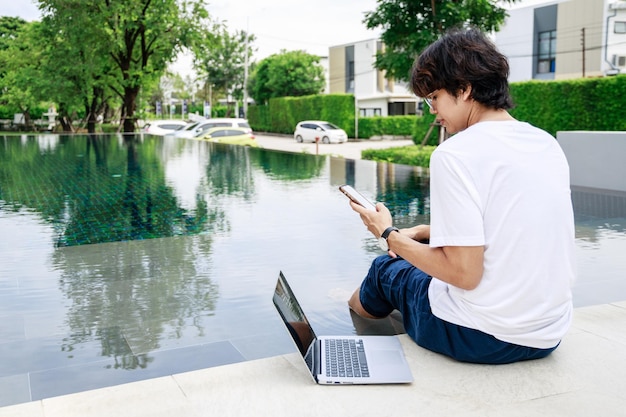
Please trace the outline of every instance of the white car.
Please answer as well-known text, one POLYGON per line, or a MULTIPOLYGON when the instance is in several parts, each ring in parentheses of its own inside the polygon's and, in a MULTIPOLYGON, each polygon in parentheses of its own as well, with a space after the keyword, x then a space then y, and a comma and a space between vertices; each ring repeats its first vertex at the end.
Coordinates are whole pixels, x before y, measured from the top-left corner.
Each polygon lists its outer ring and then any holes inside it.
POLYGON ((148 120, 143 126, 141 130, 144 133, 161 136, 178 130, 184 128, 187 124, 185 121, 172 119, 173 120, 148 120))
POLYGON ((207 130, 217 127, 225 127, 242 128, 247 130, 247 133, 252 133, 251 127, 246 119, 232 118, 213 118, 191 123, 184 128, 167 135, 169 137, 192 138, 196 138, 205 134, 207 130))
POLYGON ((348 141, 347 133, 342 129, 333 124, 326 121, 302 121, 297 124, 294 134, 294 139, 298 142, 316 142, 316 138, 320 143, 343 143, 348 141))

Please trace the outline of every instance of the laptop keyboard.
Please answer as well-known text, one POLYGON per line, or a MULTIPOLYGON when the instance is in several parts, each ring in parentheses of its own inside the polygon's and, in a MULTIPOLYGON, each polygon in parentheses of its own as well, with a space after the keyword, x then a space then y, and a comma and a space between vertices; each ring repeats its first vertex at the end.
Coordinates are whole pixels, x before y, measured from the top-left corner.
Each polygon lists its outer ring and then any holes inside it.
POLYGON ((343 339, 328 339, 325 341, 326 369, 326 376, 335 377, 369 377, 369 371, 363 346, 363 340, 343 339))

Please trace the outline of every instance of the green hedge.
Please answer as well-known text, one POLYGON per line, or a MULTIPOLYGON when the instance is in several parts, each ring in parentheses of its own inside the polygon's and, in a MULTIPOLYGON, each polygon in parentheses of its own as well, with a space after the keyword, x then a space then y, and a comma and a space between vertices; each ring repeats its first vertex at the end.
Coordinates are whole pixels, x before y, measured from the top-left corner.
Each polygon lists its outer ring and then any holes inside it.
POLYGON ((298 122, 304 120, 325 120, 337 125, 345 130, 350 137, 354 137, 354 95, 340 94, 331 94, 329 95, 314 95, 299 97, 293 97, 271 98, 267 106, 249 106, 248 111, 248 119, 253 129, 259 131, 292 134, 298 122))
MULTIPOLYGON (((333 95, 316 95, 300 97, 271 98, 268 105, 257 105, 248 107, 248 119, 254 131, 292 134, 298 121, 307 120, 326 120, 346 130, 348 136, 353 138, 355 134, 354 115, 354 95, 335 94, 333 95)), ((372 117, 359 118, 358 133, 359 138, 369 138, 373 136, 391 135, 396 136, 412 136, 417 144, 421 142, 434 118, 431 114, 424 117, 406 116, 372 117)), ((435 131, 428 143, 436 144, 437 136, 435 131)))
POLYGON ((528 122, 549 132, 554 136, 559 131, 585 130, 592 131, 621 131, 626 130, 626 119, 624 115, 624 105, 626 94, 626 74, 612 77, 550 81, 531 81, 515 83, 511 83, 511 94, 516 106, 510 112, 515 118, 528 122))
POLYGON ((374 136, 392 135, 393 136, 412 136, 415 126, 415 116, 395 116, 385 117, 377 116, 375 117, 367 117, 359 118, 359 123, 358 125, 360 138, 370 138, 374 136))
MULTIPOLYGON (((550 81, 531 81, 511 83, 511 92, 515 105, 510 113, 517 119, 526 121, 555 135, 559 131, 583 130, 600 131, 626 131, 626 119, 623 108, 626 95, 626 74, 612 77, 550 81)), ((291 97, 271 99, 268 106, 250 106, 248 118, 254 130, 282 133, 292 133, 296 123, 301 120, 310 119, 327 120, 345 129, 350 137, 354 137, 354 95, 318 95, 295 98, 291 97)), ((428 114, 423 117, 401 116, 359 118, 358 132, 360 138, 387 135, 412 135, 415 142, 420 144, 434 119, 432 115, 428 114)), ((428 141, 428 145, 435 145, 439 139, 435 128, 428 141)))

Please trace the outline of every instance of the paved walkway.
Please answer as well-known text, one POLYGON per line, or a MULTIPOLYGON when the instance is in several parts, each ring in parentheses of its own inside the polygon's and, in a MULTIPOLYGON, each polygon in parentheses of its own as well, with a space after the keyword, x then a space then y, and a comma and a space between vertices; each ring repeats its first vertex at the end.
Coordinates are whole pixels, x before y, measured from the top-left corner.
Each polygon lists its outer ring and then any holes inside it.
POLYGON ((575 309, 574 325, 561 345, 552 355, 545 359, 508 365, 494 366, 463 364, 420 348, 404 335, 400 337, 415 380, 412 384, 379 386, 319 386, 313 382, 299 355, 291 354, 201 370, 0 408, 0 417, 100 417, 121 416, 128 417, 273 416, 384 416, 429 416, 508 417, 549 416, 553 417, 626 416, 626 302, 575 309))
POLYGON ((367 140, 351 141, 341 144, 329 144, 299 143, 294 140, 292 136, 275 136, 263 134, 255 134, 260 147, 268 149, 278 150, 290 152, 338 156, 348 159, 361 159, 361 150, 368 149, 379 149, 400 146, 406 146, 414 144, 412 140, 367 140))

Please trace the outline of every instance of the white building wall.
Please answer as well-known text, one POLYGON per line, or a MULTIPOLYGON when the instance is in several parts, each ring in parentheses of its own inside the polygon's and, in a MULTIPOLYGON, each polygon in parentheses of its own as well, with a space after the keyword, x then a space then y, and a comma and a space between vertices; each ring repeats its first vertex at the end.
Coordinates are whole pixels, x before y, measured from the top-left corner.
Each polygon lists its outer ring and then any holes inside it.
POLYGON ((509 16, 506 20, 500 31, 496 32, 495 43, 499 50, 509 59, 510 71, 509 82, 523 81, 533 79, 534 17, 534 6, 515 9, 509 11, 509 16))
MULTIPOLYGON (((360 98, 358 101, 358 107, 361 109, 377 109, 377 108, 381 110, 381 116, 388 116, 387 112, 388 108, 387 99, 386 97, 371 97, 366 98, 360 98)), ((369 116, 372 114, 366 114, 369 116)))
POLYGON ((389 103, 402 103, 408 111, 412 111, 411 103, 415 103, 417 99, 408 88, 406 84, 387 79, 381 76, 381 72, 374 67, 379 39, 370 39, 349 44, 331 47, 329 52, 331 72, 329 81, 331 86, 330 91, 335 92, 346 92, 344 85, 338 80, 346 75, 348 63, 344 58, 345 48, 354 47, 354 91, 350 89, 346 91, 355 94, 358 108, 367 110, 366 116, 372 115, 372 109, 378 109, 380 116, 389 116, 389 103))
MULTIPOLYGON (((574 37, 575 41, 565 49, 574 49, 579 46, 580 26, 590 25, 587 29, 589 36, 587 45, 590 49, 586 56, 587 60, 592 58, 593 62, 587 61, 587 75, 594 76, 605 73, 612 68, 607 61, 613 62, 614 55, 626 56, 626 34, 614 34, 614 22, 619 21, 626 21, 626 0, 604 0, 600 6, 604 10, 598 12, 603 16, 601 21, 588 13, 583 16, 577 16, 581 21, 575 29, 566 30, 561 25, 557 30, 557 51, 560 55, 557 59, 557 72, 561 73, 573 66, 565 60, 563 51, 559 49, 559 38, 562 45, 567 36, 574 37), (601 45, 591 45, 593 31, 603 38, 597 42, 601 45), (595 73, 590 73, 595 67, 595 73)), ((533 53, 536 49, 534 35, 535 30, 534 9, 555 4, 564 7, 561 12, 566 13, 569 8, 576 7, 579 12, 584 13, 584 7, 592 3, 585 0, 523 0, 509 7, 507 18, 500 30, 495 35, 495 42, 500 51, 508 57, 511 69, 509 82, 533 80, 534 68, 533 53)), ((621 67, 621 73, 626 73, 626 67, 621 67)), ((572 73, 569 77, 578 75, 572 73)))
POLYGON ((394 81, 394 82, 392 91, 395 96, 415 98, 415 97, 412 91, 411 91, 409 83, 401 81, 394 81))
POLYGON ((376 94, 377 82, 377 72, 374 67, 376 48, 376 40, 370 40, 362 41, 354 44, 355 50, 355 92, 357 97, 368 97, 376 94))
MULTIPOLYGON (((613 55, 626 56, 626 34, 614 34, 614 26, 615 22, 626 22, 626 1, 614 1, 608 0, 609 5, 605 10, 605 23, 608 17, 608 26, 605 30, 607 48, 606 55, 602 57, 612 63, 613 61, 613 55)), ((610 66, 607 62, 603 62, 603 69, 609 70, 610 66)), ((626 73, 626 67, 619 67, 622 73, 626 73)))

